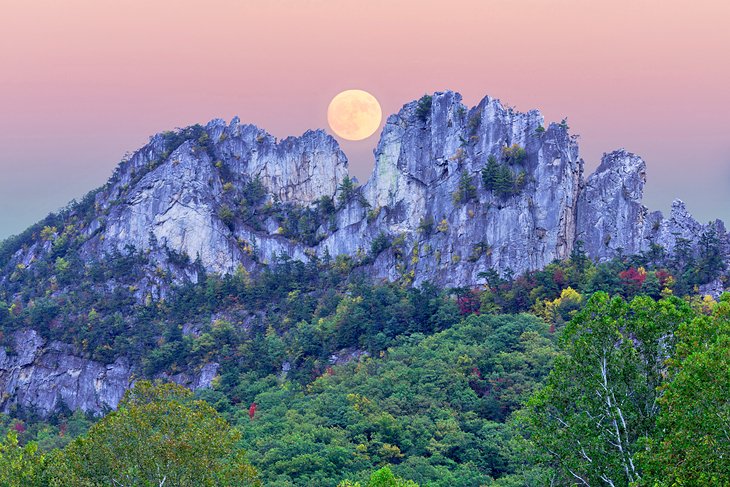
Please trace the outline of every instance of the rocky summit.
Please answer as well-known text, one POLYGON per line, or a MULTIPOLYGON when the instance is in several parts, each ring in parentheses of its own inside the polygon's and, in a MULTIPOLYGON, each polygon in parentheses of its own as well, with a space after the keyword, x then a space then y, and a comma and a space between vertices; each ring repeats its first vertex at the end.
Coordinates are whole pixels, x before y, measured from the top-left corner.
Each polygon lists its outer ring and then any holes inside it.
MULTIPOLYGON (((565 123, 545 126, 543 117, 537 110, 521 113, 487 96, 474 108, 466 108, 458 93, 446 91, 407 104, 388 118, 375 151, 375 168, 365 185, 343 190, 348 160, 333 138, 320 129, 279 141, 254 125, 242 125, 237 118, 153 136, 149 143, 120 164, 110 181, 95 195, 93 216, 83 223, 83 254, 90 259, 130 247, 156 253, 160 265, 170 266, 168 251, 201 262, 207 271, 229 273, 241 265, 251 270, 283 253, 294 259, 344 255, 361 258, 374 278, 410 278, 415 284, 426 281, 445 286, 476 285, 479 273, 489 269, 515 273, 541 268, 553 260, 567 257, 580 240, 587 255, 597 259, 646 251, 655 243, 671 253, 678 237, 693 241, 706 228, 691 217, 680 200, 675 201, 669 219, 641 204, 647 169, 641 157, 621 149, 604 155, 596 172, 585 178, 576 140, 565 123), (314 216, 301 228, 303 214, 329 200, 332 206, 314 216), (257 201, 251 201, 252 181, 260 185, 257 201), (287 212, 284 219, 298 218, 283 225, 281 207, 287 212)), ((30 263, 43 247, 20 248, 12 261, 30 263)), ((727 239, 721 221, 711 223, 727 239)))
MULTIPOLYGON (((377 145, 372 176, 360 187, 348 176, 347 159, 335 139, 320 129, 279 141, 257 126, 220 120, 155 135, 149 143, 121 162, 106 185, 63 211, 65 227, 41 223, 16 245, 6 244, 0 257, 0 287, 9 284, 20 272, 54 256, 57 270, 68 263, 55 257, 74 243, 75 257, 81 264, 105 260, 106 256, 134 251, 145 255, 150 262, 129 286, 138 302, 165 297, 171 286, 162 276, 172 276, 172 283, 196 282, 202 273, 258 272, 263 266, 285 256, 296 261, 343 260, 375 279, 398 280, 417 286, 427 281, 442 287, 474 286, 483 282, 484 273, 491 270, 503 276, 541 268, 579 248, 595 260, 659 250, 670 254, 677 249, 696 246, 700 236, 711 231, 721 241, 727 258, 730 242, 722 221, 702 225, 692 218, 681 201, 675 200, 669 218, 642 205, 647 166, 639 156, 621 149, 604 155, 596 172, 586 178, 577 142, 565 122, 546 124, 539 111, 520 112, 488 96, 473 108, 465 107, 459 94, 447 90, 410 102, 388 118, 377 145)), ((132 379, 132 366, 122 358, 109 365, 78 357, 78 352, 59 342, 47 341, 30 329, 13 335, 23 352, 12 356, 0 348, 0 390, 5 396, 4 410, 12 403, 50 413, 60 401, 84 410, 99 412, 115 406, 132 379)), ((216 365, 208 369, 171 378, 192 387, 210 384, 216 365)), ((113 292, 115 282, 104 283, 113 292)))

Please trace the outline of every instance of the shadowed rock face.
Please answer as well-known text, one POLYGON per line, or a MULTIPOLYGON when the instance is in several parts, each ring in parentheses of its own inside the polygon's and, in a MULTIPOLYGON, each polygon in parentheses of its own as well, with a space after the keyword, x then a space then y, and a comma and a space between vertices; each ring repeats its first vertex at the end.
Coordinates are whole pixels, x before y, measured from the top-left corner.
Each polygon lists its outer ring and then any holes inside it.
MULTIPOLYGON (((675 201, 668 219, 657 212, 650 213, 642 202, 647 167, 641 158, 622 149, 605 155, 595 173, 585 179, 575 136, 570 136, 566 124, 545 124, 539 111, 519 112, 488 96, 472 109, 463 105, 459 94, 446 91, 408 104, 388 118, 375 151, 375 167, 368 181, 349 198, 340 198, 340 187, 347 174, 347 160, 334 138, 319 130, 279 141, 256 126, 218 120, 177 133, 160 133, 120 165, 108 183, 97 193, 92 216, 77 227, 81 258, 89 262, 129 246, 145 251, 153 262, 148 275, 139 283, 138 300, 149 293, 160 298, 168 291, 154 278, 157 271, 167 272, 177 283, 197 279, 196 268, 173 262, 171 255, 185 255, 213 272, 229 273, 241 266, 253 272, 282 253, 303 261, 315 256, 347 254, 362 263, 362 269, 374 278, 400 279, 417 284, 427 281, 443 286, 471 286, 480 282, 479 273, 491 269, 503 274, 538 269, 557 259, 568 257, 579 240, 590 257, 600 260, 647 250, 655 243, 671 253, 680 241, 696 245, 699 235, 711 228, 730 251, 730 241, 721 221, 704 226, 692 218, 681 201, 675 201), (256 222, 243 210, 254 180, 263 186, 260 204, 312 209, 322 197, 339 203, 318 226, 315 238, 305 241, 282 232, 281 221, 270 215, 256 222), (501 171, 502 189, 498 191, 493 173, 481 174, 491 161, 501 171), (371 246, 378 237, 391 245, 372 256, 371 246)), ((122 358, 109 365, 82 358, 71 346, 56 342, 47 343, 31 329, 15 334, 15 355, 0 348, 0 406, 4 411, 16 404, 48 415, 63 401, 69 408, 99 413, 116 406, 133 379, 135 367, 122 358)), ((34 260, 51 251, 50 242, 39 240, 15 252, 6 269, 12 269, 19 263, 32 267, 34 260)), ((209 364, 201 370, 169 377, 192 388, 209 386, 218 365, 209 364)), ((0 273, 0 286, 9 279, 10 272, 0 273)))
MULTIPOLYGON (((55 341, 48 343, 33 330, 21 330, 14 334, 13 353, 9 355, 4 347, 0 348, 0 382, 3 397, 1 403, 3 412, 8 412, 13 405, 32 410, 44 418, 53 413, 63 404, 70 409, 99 414, 116 408, 124 393, 133 383, 134 369, 127 359, 120 358, 110 365, 79 357, 72 346, 55 341)), ((216 373, 218 364, 206 364, 197 374, 180 374, 165 378, 194 389, 209 386, 216 373)))

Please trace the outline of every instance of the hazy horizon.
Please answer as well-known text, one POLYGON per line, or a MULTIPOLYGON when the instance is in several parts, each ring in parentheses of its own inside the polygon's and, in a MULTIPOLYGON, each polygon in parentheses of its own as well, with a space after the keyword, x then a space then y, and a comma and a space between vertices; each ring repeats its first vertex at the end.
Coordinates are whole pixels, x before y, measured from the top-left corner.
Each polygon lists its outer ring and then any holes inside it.
MULTIPOLYGON (((384 120, 404 104, 426 93, 448 89, 462 93, 466 106, 473 106, 486 94, 522 111, 539 108, 549 123, 567 117, 572 133, 578 135, 587 175, 597 167, 601 154, 622 147, 641 156, 647 163, 646 206, 666 214, 674 197, 685 201, 690 212, 702 222, 719 217, 730 223, 730 121, 730 65, 724 61, 730 48, 730 30, 723 25, 730 16, 730 3, 702 0, 689 7, 679 2, 617 2, 456 0, 447 4, 435 1, 273 0, 269 2, 218 0, 204 6, 190 1, 126 2, 122 4, 75 0, 62 3, 46 1, 5 6, 6 27, 0 33, 0 215, 0 239, 20 232, 53 210, 103 184, 126 152, 141 148, 155 132, 237 115, 281 138, 319 128, 327 130, 326 111, 330 98, 344 89, 359 88, 374 94, 382 104, 384 120)), ((364 184, 371 169, 379 133, 361 142, 338 141, 350 161, 350 171, 364 184)))

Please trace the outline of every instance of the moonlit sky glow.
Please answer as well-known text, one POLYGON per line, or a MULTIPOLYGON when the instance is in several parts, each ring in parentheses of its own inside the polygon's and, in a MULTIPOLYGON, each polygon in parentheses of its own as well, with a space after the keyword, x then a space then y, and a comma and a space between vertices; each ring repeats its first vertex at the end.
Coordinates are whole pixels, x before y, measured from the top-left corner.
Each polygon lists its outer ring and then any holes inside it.
MULTIPOLYGON (((104 183, 125 153, 141 147, 152 133, 239 114, 242 121, 254 123, 278 137, 298 135, 310 128, 327 128, 327 103, 340 91, 357 86, 370 92, 382 103, 383 121, 407 102, 429 92, 451 89, 460 92, 469 107, 488 94, 520 110, 540 109, 549 123, 567 117, 572 133, 580 134, 581 153, 589 173, 597 166, 602 153, 622 146, 647 160, 646 205, 666 212, 673 197, 681 197, 700 221, 719 217, 730 223, 730 28, 730 3, 725 0, 595 0, 212 0, 205 2, 186 0, 38 0, 4 2, 0 19, 0 238, 19 232, 48 213, 104 183)), ((377 135, 360 142, 340 141, 350 161, 350 172, 364 183, 372 167, 377 135)))

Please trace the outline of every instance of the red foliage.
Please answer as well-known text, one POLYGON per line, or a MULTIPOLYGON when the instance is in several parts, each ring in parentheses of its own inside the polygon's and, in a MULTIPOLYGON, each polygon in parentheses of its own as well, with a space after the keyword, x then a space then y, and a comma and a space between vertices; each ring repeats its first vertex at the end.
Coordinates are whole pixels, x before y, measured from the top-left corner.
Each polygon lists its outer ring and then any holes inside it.
POLYGON ((554 323, 550 325, 549 329, 549 333, 555 333, 556 331, 556 327, 554 323))
POLYGON ((480 380, 482 377, 480 370, 477 367, 473 367, 472 370, 472 374, 479 378, 480 380))
POLYGON ((16 422, 13 427, 13 428, 17 433, 21 433, 25 432, 26 429, 23 423, 19 422, 16 422))
POLYGON ((253 420, 256 412, 257 406, 258 405, 254 402, 250 404, 249 413, 250 420, 253 420))
POLYGON ((672 278, 671 274, 666 270, 662 269, 655 272, 657 279, 658 279, 661 286, 666 286, 670 278, 672 278))
POLYGON ((558 268, 554 270, 553 275, 553 280, 558 287, 562 289, 564 287, 565 287, 566 282, 566 278, 565 274, 563 270, 559 268, 558 268))
POLYGON ((334 375, 334 369, 330 366, 328 366, 325 370, 325 374, 330 375, 334 375))
POLYGON ((641 288, 646 278, 646 273, 632 267, 627 270, 620 273, 619 274, 620 279, 627 285, 636 288, 636 289, 641 288))
POLYGON ((59 436, 61 437, 65 436, 65 435, 67 431, 67 424, 65 423, 63 423, 59 425, 59 436))
POLYGON ((457 297, 457 305, 461 315, 473 314, 479 314, 480 307, 481 303, 480 298, 480 290, 474 289, 469 292, 461 295, 457 297))

